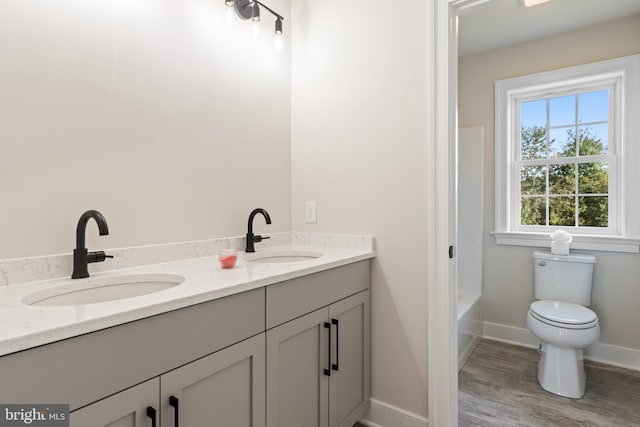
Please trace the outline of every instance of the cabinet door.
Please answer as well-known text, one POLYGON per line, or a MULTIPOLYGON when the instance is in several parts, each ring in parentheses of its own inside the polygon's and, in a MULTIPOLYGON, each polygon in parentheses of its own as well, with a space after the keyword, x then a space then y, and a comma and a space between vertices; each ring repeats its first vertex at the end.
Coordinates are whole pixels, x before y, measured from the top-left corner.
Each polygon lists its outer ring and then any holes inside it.
POLYGON ((147 408, 151 406, 156 412, 156 420, 159 421, 158 400, 159 380, 155 378, 75 411, 70 414, 70 427, 148 427, 152 425, 151 420, 147 414, 147 408))
POLYGON ((325 328, 329 309, 323 308, 281 325, 267 332, 267 427, 328 427, 328 377, 324 373, 328 363, 328 341, 329 329, 325 328))
POLYGON ((178 414, 179 427, 201 427, 205 426, 236 427, 265 427, 265 333, 258 335, 186 365, 161 376, 162 427, 176 427, 176 410, 178 414))
POLYGON ((367 290, 333 304, 329 308, 329 314, 333 331, 334 349, 332 349, 332 373, 330 378, 329 403, 329 411, 330 427, 350 427, 364 415, 369 407, 370 385, 370 346, 369 291, 367 290))

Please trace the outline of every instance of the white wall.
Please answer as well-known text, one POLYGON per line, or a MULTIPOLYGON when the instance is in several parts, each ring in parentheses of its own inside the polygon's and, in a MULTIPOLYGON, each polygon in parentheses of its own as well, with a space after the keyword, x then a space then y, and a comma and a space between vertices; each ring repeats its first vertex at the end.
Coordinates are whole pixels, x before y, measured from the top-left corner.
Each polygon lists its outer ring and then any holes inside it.
MULTIPOLYGON (((485 242, 484 251, 484 321, 526 329, 526 314, 530 303, 534 300, 532 252, 534 248, 495 245, 495 239, 489 235, 494 226, 494 110, 493 93, 496 80, 640 53, 640 14, 629 18, 548 38, 460 58, 459 72, 459 112, 460 126, 485 125, 486 152, 485 150, 484 223, 485 242)), ((637 326, 640 322, 640 312, 637 308, 637 303, 640 299, 640 255, 592 251, 597 258, 592 299, 592 307, 599 316, 601 329, 600 342, 640 350, 640 335, 637 331, 637 326)))
POLYGON ((272 47, 273 21, 265 18, 260 25, 261 33, 257 41, 252 38, 252 24, 234 18, 228 27, 223 0, 60 0, 48 2, 37 0, 2 0, 0 10, 0 258, 68 252, 75 246, 75 226, 83 210, 98 209, 106 216, 112 235, 99 238, 94 224, 87 234, 89 248, 98 249, 244 234, 248 214, 253 207, 265 207, 270 213, 274 223, 263 231, 290 230, 290 109, 289 0, 272 0, 268 3, 285 17, 285 47, 278 55, 272 47))
POLYGON ((426 68, 430 40, 426 1, 411 0, 398 7, 382 1, 296 0, 291 7, 295 41, 292 47, 292 228, 296 230, 344 233, 368 233, 376 236, 377 254, 372 271, 372 392, 374 398, 422 416, 427 415, 427 295, 426 246, 427 194, 426 147, 430 142, 426 125, 430 113, 427 96, 432 71, 426 68), (307 199, 317 201, 318 224, 304 224, 304 203, 307 199))

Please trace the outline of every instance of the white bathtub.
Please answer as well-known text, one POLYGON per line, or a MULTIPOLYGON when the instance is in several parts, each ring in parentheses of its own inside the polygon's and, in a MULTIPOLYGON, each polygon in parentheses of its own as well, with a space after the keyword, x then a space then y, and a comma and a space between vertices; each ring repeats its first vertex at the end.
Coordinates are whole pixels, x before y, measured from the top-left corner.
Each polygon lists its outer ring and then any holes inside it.
POLYGON ((458 308, 458 370, 461 370, 476 344, 478 340, 482 335, 482 317, 481 296, 480 294, 459 290, 457 306, 458 308))

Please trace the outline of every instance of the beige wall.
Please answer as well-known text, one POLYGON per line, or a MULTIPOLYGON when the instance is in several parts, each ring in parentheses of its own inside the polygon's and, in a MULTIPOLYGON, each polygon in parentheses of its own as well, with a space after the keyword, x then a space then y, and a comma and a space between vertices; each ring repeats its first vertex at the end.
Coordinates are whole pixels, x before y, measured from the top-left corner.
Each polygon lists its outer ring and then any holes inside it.
MULTIPOLYGON (((165 1, 131 0, 60 0, 52 2, 33 0, 2 0, 0 8, 0 258, 69 252, 74 248, 76 223, 83 210, 98 209, 107 217, 112 235, 99 238, 94 224, 87 234, 89 248, 98 249, 244 234, 248 214, 253 207, 265 207, 271 214, 273 225, 258 230, 281 231, 290 229, 290 89, 289 20, 285 19, 285 47, 278 55, 273 48, 273 19, 262 20, 260 37, 254 41, 250 23, 234 18, 228 28, 224 2, 197 0, 165 1)), ((271 0, 268 4, 289 18, 289 0, 271 0)))
POLYGON ((328 0, 319 1, 296 0, 291 7, 295 29, 292 50, 292 228, 296 230, 371 234, 376 236, 377 253, 372 272, 372 392, 374 398, 423 416, 427 414, 427 297, 426 246, 427 192, 426 149, 429 139, 426 124, 430 114, 427 93, 431 70, 426 69, 429 39, 426 2, 413 0, 399 8, 376 2, 328 0), (307 199, 317 201, 318 224, 304 224, 304 203, 307 199))
MULTIPOLYGON (((526 315, 529 304, 534 298, 532 253, 534 248, 496 245, 494 238, 489 234, 494 228, 494 81, 502 79, 640 53, 640 14, 626 19, 552 37, 461 58, 459 64, 459 119, 461 127, 481 125, 485 126, 484 227, 484 321, 526 328, 526 315)), ((640 335, 637 331, 640 315, 637 304, 640 299, 640 255, 603 252, 591 252, 598 257, 595 272, 592 306, 599 316, 601 328, 601 342, 640 350, 640 335)))

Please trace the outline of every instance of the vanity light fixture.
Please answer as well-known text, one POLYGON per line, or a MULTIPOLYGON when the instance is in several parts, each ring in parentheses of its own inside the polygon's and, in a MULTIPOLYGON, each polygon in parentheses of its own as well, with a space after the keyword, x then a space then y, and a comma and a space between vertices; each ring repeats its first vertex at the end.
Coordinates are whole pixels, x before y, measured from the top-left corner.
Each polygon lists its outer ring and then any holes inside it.
POLYGON ((250 19, 255 22, 260 22, 260 6, 261 6, 276 17, 275 26, 275 35, 281 35, 283 31, 282 28, 282 22, 284 18, 279 14, 258 0, 225 0, 225 5, 230 7, 233 6, 238 17, 243 20, 247 20, 250 19))

